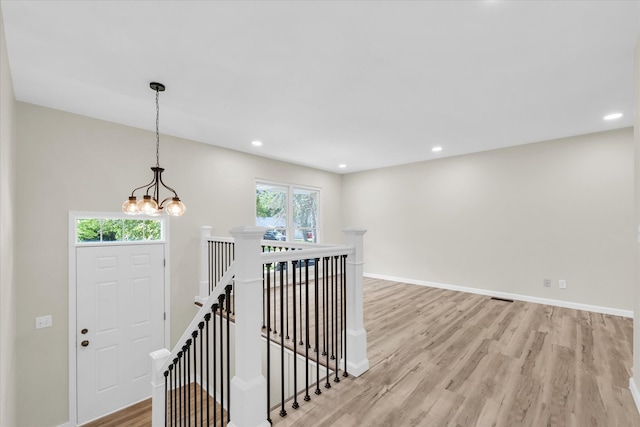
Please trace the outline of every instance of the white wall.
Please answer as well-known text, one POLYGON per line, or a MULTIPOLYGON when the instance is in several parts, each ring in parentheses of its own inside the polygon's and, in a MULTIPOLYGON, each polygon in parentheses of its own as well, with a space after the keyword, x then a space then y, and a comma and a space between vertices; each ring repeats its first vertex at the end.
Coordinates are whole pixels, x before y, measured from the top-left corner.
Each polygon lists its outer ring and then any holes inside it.
MULTIPOLYGON (((150 132, 23 103, 17 103, 18 140, 17 159, 18 218, 16 264, 18 308, 18 420, 21 425, 56 426, 68 420, 68 329, 67 216, 69 211, 118 211, 133 187, 145 184, 151 179, 150 167, 155 165, 155 135, 150 132), (53 327, 35 331, 34 317, 53 314, 53 327), (33 411, 32 402, 39 402, 38 411, 33 411)), ((196 311, 193 302, 198 289, 200 225, 212 225, 216 235, 228 235, 227 230, 237 225, 253 225, 256 178, 320 187, 322 191, 322 217, 325 242, 342 242, 341 223, 341 176, 312 169, 266 159, 191 141, 161 135, 160 165, 167 169, 162 179, 176 190, 188 208, 185 217, 171 218, 171 336, 174 341, 178 339, 196 311)))
POLYGON ((15 409, 16 385, 15 334, 16 326, 15 321, 16 309, 15 300, 14 258, 15 194, 15 177, 14 156, 16 144, 15 101, 9 67, 4 34, 4 25, 0 9, 0 426, 16 426, 15 409))
POLYGON ((346 175, 343 187, 343 223, 361 225, 369 230, 365 237, 365 273, 474 288, 632 311, 635 252, 635 225, 633 199, 633 134, 631 128, 418 163, 346 175), (558 288, 558 279, 566 279, 569 287, 564 290, 558 288), (545 278, 554 280, 551 288, 542 287, 545 278))

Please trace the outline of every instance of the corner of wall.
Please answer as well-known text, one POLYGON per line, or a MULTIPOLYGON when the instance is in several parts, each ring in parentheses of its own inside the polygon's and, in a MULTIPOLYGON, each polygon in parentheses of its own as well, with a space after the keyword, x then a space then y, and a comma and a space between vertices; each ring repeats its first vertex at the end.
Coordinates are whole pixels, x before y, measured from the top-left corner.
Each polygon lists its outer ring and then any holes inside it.
POLYGON ((15 227, 15 170, 16 124, 15 116, 16 104, 8 62, 8 57, 4 34, 4 24, 2 12, 0 8, 0 344, 0 425, 5 426, 17 425, 16 400, 17 379, 15 350, 16 340, 16 283, 14 273, 14 251, 15 245, 13 231, 15 227))

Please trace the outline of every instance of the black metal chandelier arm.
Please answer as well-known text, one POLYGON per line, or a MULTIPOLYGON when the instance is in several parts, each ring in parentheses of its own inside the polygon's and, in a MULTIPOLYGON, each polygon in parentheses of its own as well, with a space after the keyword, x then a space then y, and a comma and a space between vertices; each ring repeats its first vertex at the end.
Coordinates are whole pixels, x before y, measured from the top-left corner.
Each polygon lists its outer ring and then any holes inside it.
POLYGON ((135 192, 142 189, 146 188, 147 189, 146 194, 148 194, 149 190, 153 185, 155 181, 155 179, 150 182, 150 183, 136 188, 132 191, 131 196, 131 197, 135 197, 135 192))
POLYGON ((168 190, 172 192, 173 192, 175 198, 179 198, 176 191, 170 187, 165 184, 162 180, 162 178, 160 175, 159 180, 159 181, 162 185, 164 187, 168 190))

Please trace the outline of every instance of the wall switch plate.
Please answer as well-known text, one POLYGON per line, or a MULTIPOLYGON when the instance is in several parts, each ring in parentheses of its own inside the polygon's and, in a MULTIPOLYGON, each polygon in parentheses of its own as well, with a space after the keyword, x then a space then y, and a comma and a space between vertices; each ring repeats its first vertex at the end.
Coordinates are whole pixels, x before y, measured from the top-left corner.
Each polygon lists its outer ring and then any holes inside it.
POLYGON ((44 328, 53 326, 52 325, 52 318, 51 314, 46 316, 38 317, 35 320, 35 328, 38 329, 44 328))
POLYGON ((562 279, 558 281, 559 285, 559 288, 562 289, 566 289, 567 287, 567 285, 566 280, 562 280, 562 279))
POLYGON ((544 287, 550 287, 551 285, 551 280, 549 279, 544 279, 543 282, 544 287))

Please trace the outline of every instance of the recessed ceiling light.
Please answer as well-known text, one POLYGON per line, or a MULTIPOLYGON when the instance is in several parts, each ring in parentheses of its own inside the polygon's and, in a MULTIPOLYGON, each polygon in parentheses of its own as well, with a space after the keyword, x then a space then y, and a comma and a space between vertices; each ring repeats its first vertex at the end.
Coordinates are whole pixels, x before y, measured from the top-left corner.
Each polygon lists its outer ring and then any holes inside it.
POLYGON ((605 115, 603 119, 606 120, 614 120, 622 117, 624 115, 621 113, 613 113, 611 114, 605 115))
POLYGON ((433 147, 432 150, 434 152, 438 152, 442 151, 442 147, 440 146, 435 146, 437 147, 433 147))
POLYGON ((264 144, 260 141, 256 140, 254 141, 252 141, 252 145, 258 147, 263 145, 264 144))
POLYGON ((338 167, 343 169, 346 168, 347 165, 345 164, 339 164, 339 165, 338 167))

